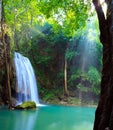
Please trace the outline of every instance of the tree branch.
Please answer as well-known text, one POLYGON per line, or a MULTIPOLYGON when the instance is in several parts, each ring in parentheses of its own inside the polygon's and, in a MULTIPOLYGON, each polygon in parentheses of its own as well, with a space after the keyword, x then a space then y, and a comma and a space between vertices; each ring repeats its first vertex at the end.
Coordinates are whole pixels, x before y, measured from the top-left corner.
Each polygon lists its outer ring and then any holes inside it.
POLYGON ((100 3, 100 0, 94 0, 92 1, 95 7, 96 12, 98 17, 99 24, 100 34, 100 39, 103 44, 103 37, 105 37, 106 27, 107 23, 106 25, 106 21, 104 13, 102 7, 100 3))

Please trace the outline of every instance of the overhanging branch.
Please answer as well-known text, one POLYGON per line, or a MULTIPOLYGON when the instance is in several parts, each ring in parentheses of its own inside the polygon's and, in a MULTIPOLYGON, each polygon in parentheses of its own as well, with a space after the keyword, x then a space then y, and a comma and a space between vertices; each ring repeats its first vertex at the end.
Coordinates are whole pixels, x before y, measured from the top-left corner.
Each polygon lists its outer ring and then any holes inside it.
POLYGON ((106 27, 106 21, 104 13, 101 5, 100 0, 94 0, 92 1, 95 7, 96 12, 98 17, 99 26, 100 32, 100 39, 103 44, 103 37, 105 37, 106 27))

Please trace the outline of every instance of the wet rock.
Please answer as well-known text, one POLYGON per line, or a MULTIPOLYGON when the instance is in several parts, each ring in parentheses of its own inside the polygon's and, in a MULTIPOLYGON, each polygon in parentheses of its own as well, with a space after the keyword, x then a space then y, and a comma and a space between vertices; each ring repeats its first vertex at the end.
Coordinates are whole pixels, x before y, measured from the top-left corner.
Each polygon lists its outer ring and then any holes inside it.
POLYGON ((33 101, 27 101, 25 102, 24 102, 21 104, 15 107, 15 109, 35 109, 36 107, 36 103, 33 101))

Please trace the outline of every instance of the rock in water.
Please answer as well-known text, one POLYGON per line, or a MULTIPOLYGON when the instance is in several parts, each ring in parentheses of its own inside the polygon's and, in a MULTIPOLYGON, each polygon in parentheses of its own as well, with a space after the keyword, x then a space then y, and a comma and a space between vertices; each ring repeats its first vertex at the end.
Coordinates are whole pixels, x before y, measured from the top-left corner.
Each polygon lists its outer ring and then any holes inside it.
POLYGON ((21 104, 15 107, 15 109, 32 109, 36 108, 36 103, 33 101, 27 101, 25 102, 24 102, 21 104))

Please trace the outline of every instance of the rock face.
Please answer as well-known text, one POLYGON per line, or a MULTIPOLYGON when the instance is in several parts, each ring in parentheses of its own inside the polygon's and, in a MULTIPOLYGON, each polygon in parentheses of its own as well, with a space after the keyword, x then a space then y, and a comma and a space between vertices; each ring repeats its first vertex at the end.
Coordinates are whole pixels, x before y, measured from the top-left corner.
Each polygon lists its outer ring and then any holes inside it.
POLYGON ((15 109, 32 109, 36 108, 36 103, 33 101, 27 101, 25 102, 24 102, 20 105, 16 106, 15 109))

